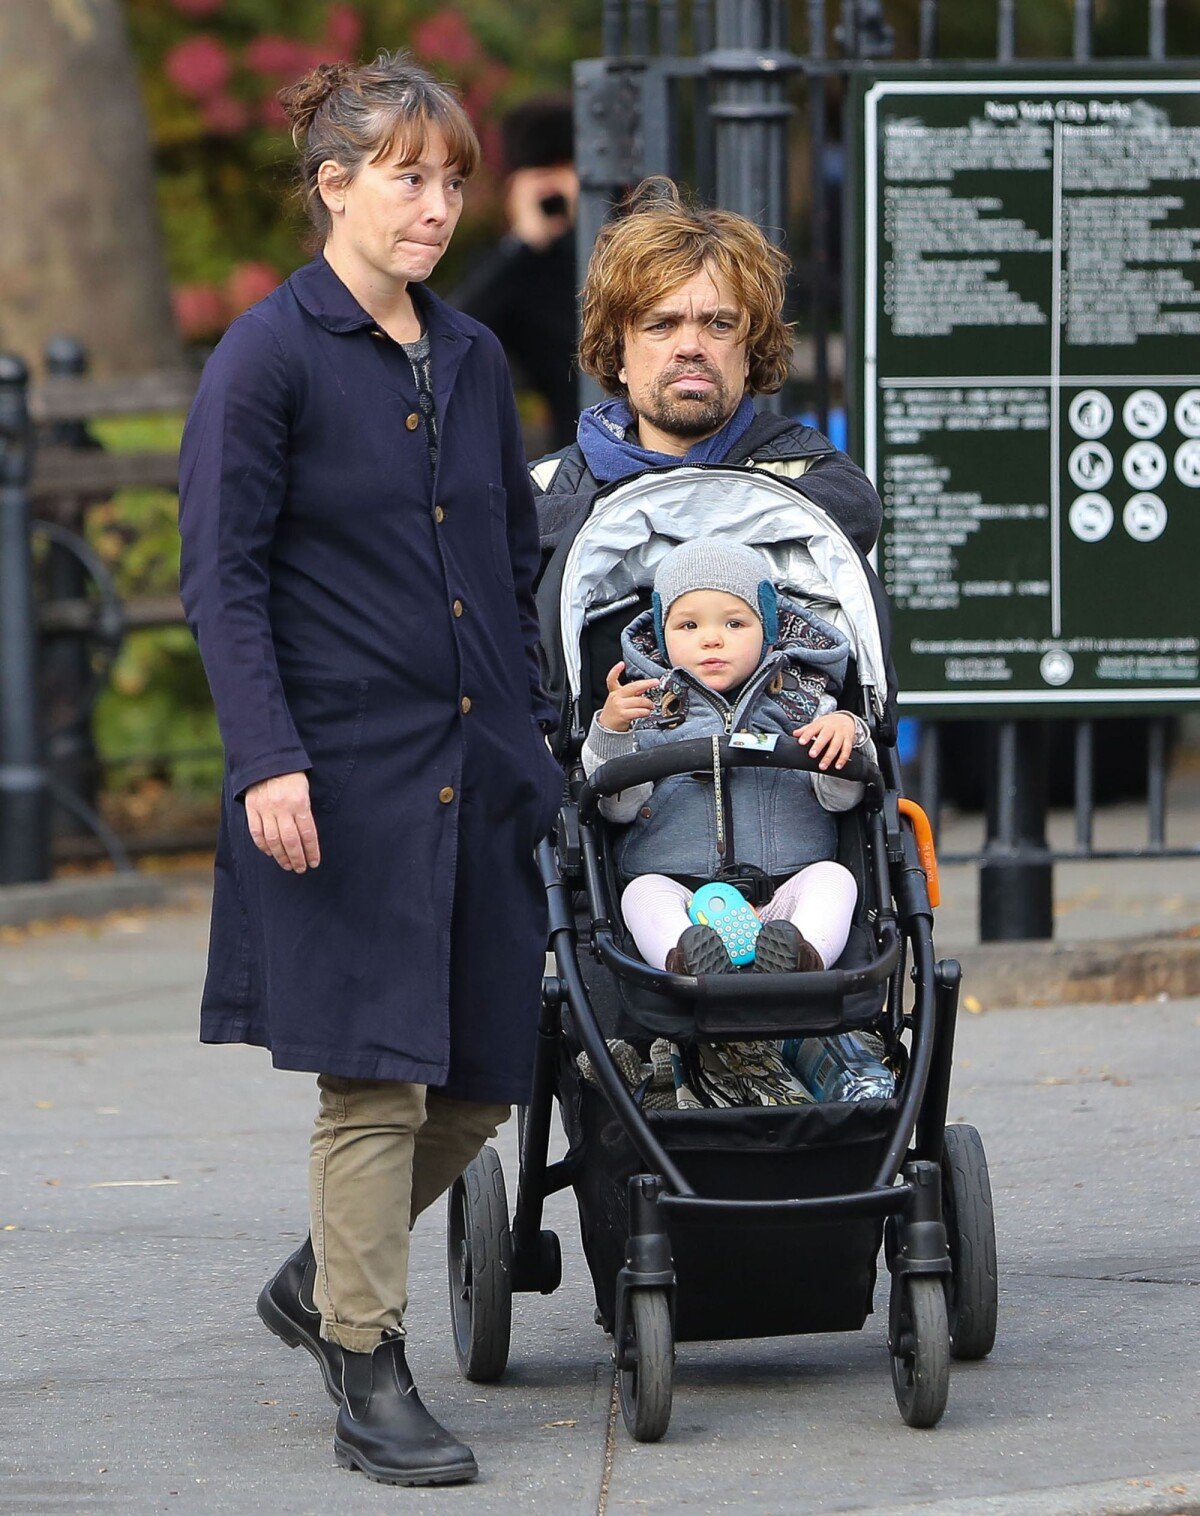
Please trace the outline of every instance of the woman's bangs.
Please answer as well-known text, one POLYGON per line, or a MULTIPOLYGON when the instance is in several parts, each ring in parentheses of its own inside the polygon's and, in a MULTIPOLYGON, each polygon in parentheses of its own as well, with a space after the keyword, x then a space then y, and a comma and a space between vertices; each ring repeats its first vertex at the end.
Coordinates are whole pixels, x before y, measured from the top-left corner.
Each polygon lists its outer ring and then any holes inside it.
POLYGON ((469 178, 479 165, 480 150, 476 134, 464 111, 454 103, 434 101, 415 112, 400 107, 393 112, 390 132, 386 131, 371 161, 377 163, 393 157, 398 166, 406 166, 420 161, 426 150, 431 130, 440 132, 446 143, 445 167, 456 169, 469 178))

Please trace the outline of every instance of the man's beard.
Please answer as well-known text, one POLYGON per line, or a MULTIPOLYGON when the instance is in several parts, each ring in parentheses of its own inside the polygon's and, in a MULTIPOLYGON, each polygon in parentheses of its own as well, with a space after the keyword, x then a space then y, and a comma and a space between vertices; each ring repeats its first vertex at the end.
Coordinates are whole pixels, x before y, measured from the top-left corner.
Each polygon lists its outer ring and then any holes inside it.
POLYGON ((737 406, 731 404, 726 386, 719 374, 706 372, 714 387, 706 392, 670 391, 673 377, 665 376, 655 387, 650 404, 639 413, 659 430, 682 439, 696 439, 708 436, 720 429, 730 418, 737 406))

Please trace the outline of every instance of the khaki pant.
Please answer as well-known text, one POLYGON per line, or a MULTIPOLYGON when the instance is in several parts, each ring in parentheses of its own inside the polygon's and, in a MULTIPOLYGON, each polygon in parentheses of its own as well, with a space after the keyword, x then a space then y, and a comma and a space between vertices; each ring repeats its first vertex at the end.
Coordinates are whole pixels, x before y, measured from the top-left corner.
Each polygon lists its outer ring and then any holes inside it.
POLYGON ((311 1232, 317 1268, 313 1299, 322 1316, 321 1336, 353 1352, 371 1351, 385 1330, 400 1331, 407 1302, 409 1232, 418 1215, 444 1193, 511 1112, 508 1106, 450 1099, 419 1084, 318 1075, 319 1109, 310 1147, 309 1180, 311 1232))

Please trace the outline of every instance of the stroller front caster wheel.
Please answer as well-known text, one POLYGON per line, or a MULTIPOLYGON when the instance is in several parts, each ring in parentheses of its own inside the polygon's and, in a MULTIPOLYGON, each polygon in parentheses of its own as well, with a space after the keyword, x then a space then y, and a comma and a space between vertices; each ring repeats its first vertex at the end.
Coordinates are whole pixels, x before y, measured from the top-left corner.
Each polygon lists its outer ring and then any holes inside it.
POLYGON ((670 1305, 666 1290, 634 1289, 629 1295, 623 1359, 629 1366, 619 1371, 619 1398, 625 1425, 633 1438, 641 1443, 661 1440, 667 1429, 671 1416, 674 1349, 670 1305))
POLYGON ((946 1409, 949 1388, 950 1344, 945 1288, 940 1276, 910 1275, 892 1276, 889 1337, 893 1385, 900 1413, 907 1425, 921 1429, 937 1425, 946 1409))
POLYGON ((449 1292, 455 1352, 462 1375, 473 1382, 498 1381, 506 1366, 510 1347, 512 1297, 511 1237, 503 1170, 498 1152, 485 1145, 450 1190, 447 1235, 449 1292))

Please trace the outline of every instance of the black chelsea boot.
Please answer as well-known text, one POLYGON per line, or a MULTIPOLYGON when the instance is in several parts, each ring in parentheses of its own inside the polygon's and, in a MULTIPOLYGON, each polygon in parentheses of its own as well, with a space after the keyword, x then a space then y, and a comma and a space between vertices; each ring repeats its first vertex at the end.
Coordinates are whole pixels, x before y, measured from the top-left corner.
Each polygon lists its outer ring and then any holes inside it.
POLYGON ((343 1400, 337 1419, 333 1448, 339 1466, 358 1469, 377 1482, 401 1485, 436 1485, 474 1481, 479 1471, 471 1451, 439 1425, 420 1400, 406 1362, 404 1338, 389 1333, 371 1353, 342 1352, 343 1400))

